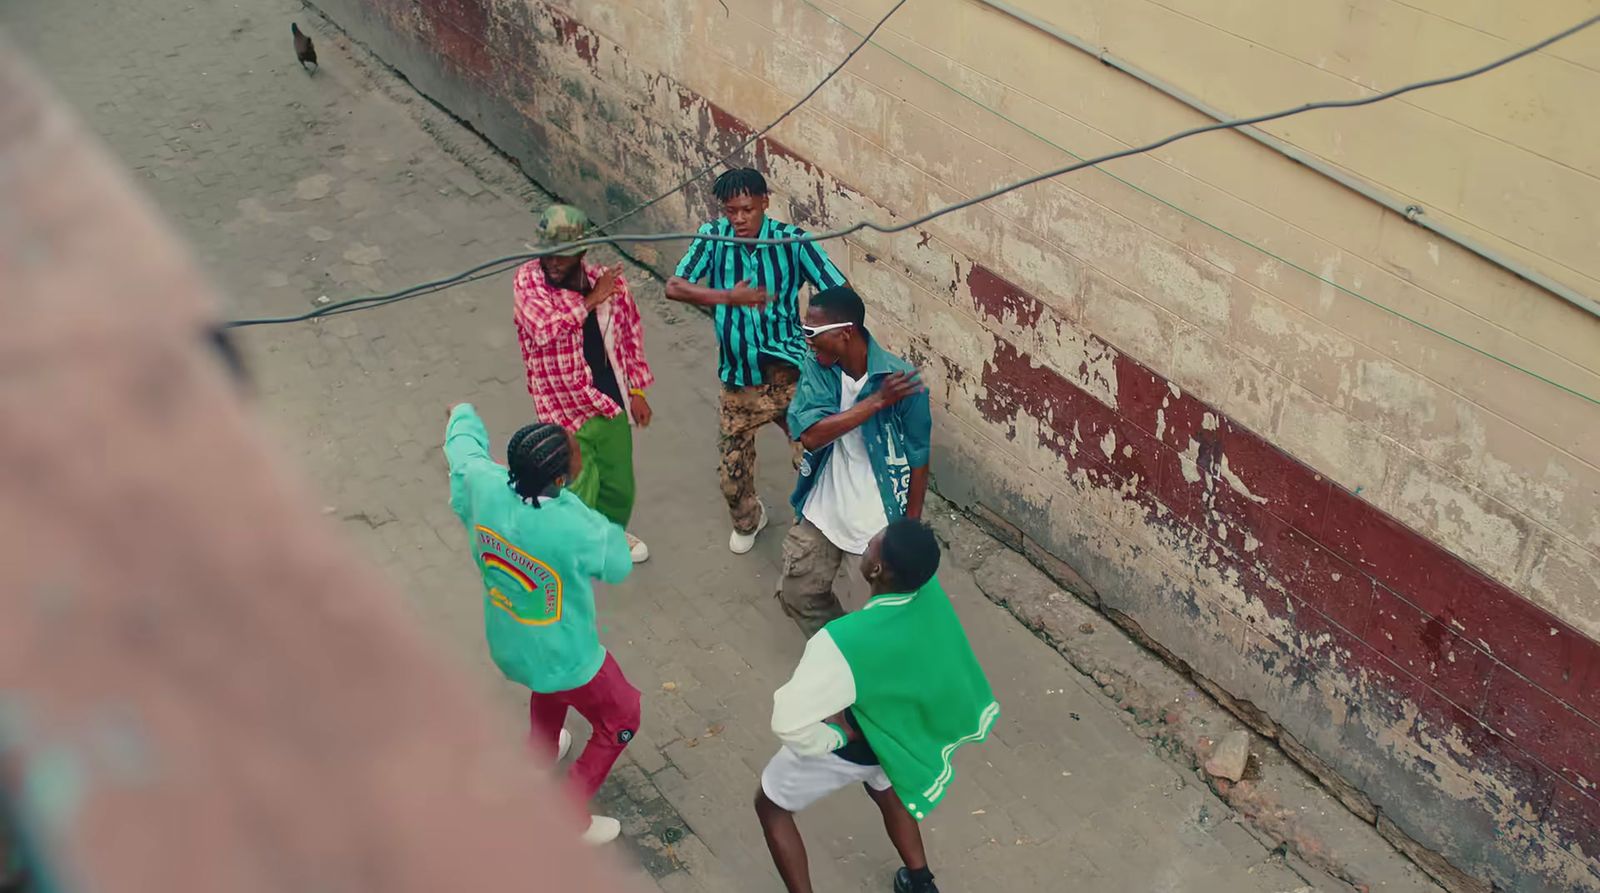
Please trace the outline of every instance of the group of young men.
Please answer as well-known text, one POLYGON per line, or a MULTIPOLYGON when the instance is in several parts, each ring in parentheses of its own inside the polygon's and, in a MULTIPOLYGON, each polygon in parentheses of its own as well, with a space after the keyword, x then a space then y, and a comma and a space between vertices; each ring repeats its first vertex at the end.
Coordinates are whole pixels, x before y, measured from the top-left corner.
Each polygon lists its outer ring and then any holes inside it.
MULTIPOLYGON (((986 737, 1000 710, 938 579, 939 545, 921 516, 927 486, 931 420, 927 394, 911 364, 883 349, 868 331, 863 301, 817 243, 789 241, 748 245, 714 237, 793 241, 805 232, 767 216, 769 189, 759 172, 743 168, 722 174, 712 188, 723 214, 703 227, 665 287, 667 298, 711 309, 719 349, 721 488, 731 516, 730 551, 749 553, 770 517, 755 487, 756 433, 768 423, 780 426, 794 446, 794 522, 785 539, 778 599, 808 639, 792 679, 775 693, 771 726, 781 746, 762 774, 755 806, 780 876, 791 892, 811 890, 804 846, 792 815, 834 790, 861 781, 877 805, 903 863, 892 884, 901 893, 935 891, 917 824, 944 798, 956 748, 986 737), (851 580, 848 613, 834 584, 843 566, 851 580), (799 297, 807 284, 813 291, 802 316, 799 297)), ((538 422, 518 430, 508 444, 506 465, 493 462, 486 430, 470 404, 453 407, 444 444, 451 471, 451 504, 466 525, 485 590, 485 624, 491 655, 506 676, 530 688, 531 745, 541 754, 561 758, 571 743, 563 725, 568 708, 579 710, 595 731, 568 775, 575 799, 589 801, 638 728, 640 696, 597 637, 592 580, 619 583, 650 549, 627 529, 634 505, 633 428, 650 425, 652 372, 645 356, 640 314, 619 267, 592 265, 581 250, 563 250, 529 262, 516 272, 514 316, 538 422)), ((565 245, 588 235, 588 219, 579 209, 558 204, 540 218, 541 248, 565 245)), ((603 843, 619 833, 615 819, 591 815, 584 839, 603 843)))

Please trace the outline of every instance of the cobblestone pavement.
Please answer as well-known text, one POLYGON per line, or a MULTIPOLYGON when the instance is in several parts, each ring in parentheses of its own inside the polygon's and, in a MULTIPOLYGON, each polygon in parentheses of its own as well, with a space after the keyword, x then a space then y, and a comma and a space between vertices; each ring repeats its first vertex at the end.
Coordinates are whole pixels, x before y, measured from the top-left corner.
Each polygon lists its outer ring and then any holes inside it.
MULTIPOLYGON (((0 21, 112 147, 245 315, 300 313, 322 295, 339 298, 406 285, 519 250, 545 197, 506 162, 309 11, 285 0, 8 0, 0 21), (323 66, 310 77, 295 64, 288 31, 293 18, 317 38, 323 66)), ((658 286, 636 271, 650 354, 658 372, 655 424, 637 439, 641 500, 636 529, 655 554, 628 583, 600 592, 604 637, 645 697, 643 727, 600 800, 626 823, 625 853, 663 890, 780 890, 750 807, 759 771, 776 746, 766 728, 772 694, 800 654, 802 639, 771 598, 782 528, 775 524, 749 556, 732 556, 716 479, 714 347, 705 322, 664 302, 658 286)), ((462 398, 477 402, 498 441, 532 415, 509 317, 509 280, 503 276, 397 306, 310 324, 248 330, 242 337, 267 429, 325 495, 325 513, 342 521, 354 555, 381 566, 418 620, 483 679, 486 694, 504 707, 508 735, 522 734, 524 700, 495 674, 481 647, 479 595, 459 525, 446 506, 440 435, 447 405, 462 398)), ((1004 706, 993 740, 962 751, 954 793, 925 827, 931 858, 945 890, 1280 891, 1345 889, 1327 878, 1288 865, 1242 827, 1225 804, 1149 748, 1090 683, 979 593, 970 576, 952 571, 946 581, 1004 706)), ((865 797, 850 791, 829 799, 802 817, 819 890, 885 890, 896 860, 865 797)), ((789 484, 780 435, 763 438, 760 489, 769 506, 782 509, 789 484)))

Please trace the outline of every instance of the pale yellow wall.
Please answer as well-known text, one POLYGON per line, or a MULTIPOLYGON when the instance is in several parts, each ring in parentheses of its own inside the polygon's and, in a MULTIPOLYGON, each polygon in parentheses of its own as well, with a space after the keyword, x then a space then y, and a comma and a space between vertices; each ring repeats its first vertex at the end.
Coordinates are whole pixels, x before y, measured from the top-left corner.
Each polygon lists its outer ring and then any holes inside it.
MULTIPOLYGON (((1266 129, 1427 209, 1429 213, 1592 295, 1600 275, 1596 236, 1600 221, 1600 118, 1591 113, 1600 94, 1600 35, 1587 34, 1562 47, 1565 56, 1535 56, 1474 82, 1421 92, 1353 114, 1331 112, 1264 125, 1266 129)), ((1347 98, 1475 66, 1535 39, 1526 26, 1508 34, 1450 20, 1447 4, 1437 14, 1397 0, 1302 0, 1290 3, 1240 2, 1236 0, 1021 0, 1018 6, 1114 52, 1220 108, 1241 113, 1291 106, 1309 97, 1347 98)), ((1594 0, 1540 1, 1543 36, 1600 11, 1594 0)))
MULTIPOLYGON (((1235 134, 1215 134, 1054 182, 928 225, 929 238, 866 236, 833 251, 878 308, 899 308, 906 327, 886 329, 892 340, 919 333, 970 371, 964 384, 930 373, 963 437, 1036 465, 1044 459, 1005 437, 974 410, 978 375, 996 332, 1076 376, 1090 334, 1110 342, 1564 618, 1600 638, 1600 409, 1342 292, 1334 283, 1586 394, 1600 397, 1600 320, 1476 258, 1317 174, 1235 134), (1055 315, 1027 334, 977 317, 965 296, 947 289, 976 260, 1035 292, 1055 315), (865 251, 891 263, 865 264, 865 251)), ((1051 38, 969 0, 911 0, 837 81, 775 132, 779 140, 869 197, 860 208, 831 203, 832 224, 915 214, 1052 165, 1148 139, 1208 120, 1051 38)), ((1285 121, 1269 130, 1598 299, 1600 292, 1600 28, 1501 74, 1382 105, 1285 121)), ((1475 65, 1599 10, 1596 0, 1543 0, 1539 3, 1353 0, 1017 0, 1017 4, 1227 111, 1245 113, 1362 91, 1475 65)), ((665 71, 745 121, 764 123, 807 89, 858 40, 823 12, 863 32, 891 3, 881 0, 573 0, 573 13, 628 49, 633 67, 665 71)), ((1088 373, 1079 382, 1114 407, 1116 389, 1088 373)), ((776 166, 778 188, 807 189, 808 176, 776 166)), ((1048 501, 1048 473, 1014 481, 1048 501)), ((680 173, 661 171, 663 189, 680 173)))

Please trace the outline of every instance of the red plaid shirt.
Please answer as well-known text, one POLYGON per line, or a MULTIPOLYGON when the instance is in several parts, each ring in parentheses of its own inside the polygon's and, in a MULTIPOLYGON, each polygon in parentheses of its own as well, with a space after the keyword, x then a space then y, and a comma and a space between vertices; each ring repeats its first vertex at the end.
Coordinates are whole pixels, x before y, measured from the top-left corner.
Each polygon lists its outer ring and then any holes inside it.
MULTIPOLYGON (((583 294, 549 284, 538 259, 519 267, 514 283, 514 316, 526 369, 528 387, 541 421, 560 425, 574 432, 585 422, 596 417, 612 418, 625 410, 594 386, 593 375, 583 355, 583 328, 587 313, 583 294)), ((595 309, 613 370, 623 392, 651 386, 655 380, 645 358, 640 314, 623 278, 618 276, 616 295, 595 309)), ((584 262, 584 271, 591 288, 603 268, 584 262)))

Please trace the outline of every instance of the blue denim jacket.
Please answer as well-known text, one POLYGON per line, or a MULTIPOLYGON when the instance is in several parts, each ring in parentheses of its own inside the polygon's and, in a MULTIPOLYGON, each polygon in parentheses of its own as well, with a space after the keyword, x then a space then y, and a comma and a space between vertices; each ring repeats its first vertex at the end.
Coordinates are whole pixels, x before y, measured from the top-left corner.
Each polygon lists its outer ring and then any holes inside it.
MULTIPOLYGON (((860 427, 872 464, 887 518, 892 521, 905 516, 912 469, 925 466, 929 459, 931 420, 928 394, 923 391, 873 415, 860 427)), ((841 370, 836 366, 823 368, 812 355, 802 364, 800 380, 787 414, 790 435, 796 439, 818 421, 840 412, 841 370)), ((886 376, 898 372, 914 372, 914 366, 884 350, 868 335, 867 379, 857 401, 877 392, 886 376)), ((815 451, 804 453, 791 503, 797 517, 803 514, 804 502, 832 454, 832 442, 815 451)))

